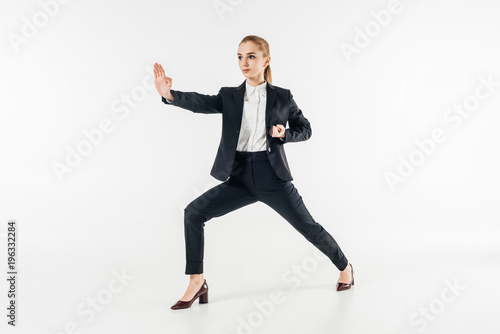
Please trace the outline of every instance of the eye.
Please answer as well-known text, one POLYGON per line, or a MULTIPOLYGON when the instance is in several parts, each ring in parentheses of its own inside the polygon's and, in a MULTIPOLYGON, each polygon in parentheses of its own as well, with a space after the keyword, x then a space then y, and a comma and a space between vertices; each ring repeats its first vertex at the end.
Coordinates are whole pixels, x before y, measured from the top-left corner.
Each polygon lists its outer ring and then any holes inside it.
POLYGON ((255 58, 254 55, 251 55, 249 56, 255 58))

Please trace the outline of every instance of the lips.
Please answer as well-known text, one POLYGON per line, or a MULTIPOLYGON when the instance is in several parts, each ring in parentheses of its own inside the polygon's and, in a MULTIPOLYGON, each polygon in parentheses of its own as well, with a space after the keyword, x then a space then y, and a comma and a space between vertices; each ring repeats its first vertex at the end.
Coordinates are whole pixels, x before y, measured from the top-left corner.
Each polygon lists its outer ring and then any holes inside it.
POLYGON ((245 69, 242 71, 247 72, 249 71, 249 69, 245 69))

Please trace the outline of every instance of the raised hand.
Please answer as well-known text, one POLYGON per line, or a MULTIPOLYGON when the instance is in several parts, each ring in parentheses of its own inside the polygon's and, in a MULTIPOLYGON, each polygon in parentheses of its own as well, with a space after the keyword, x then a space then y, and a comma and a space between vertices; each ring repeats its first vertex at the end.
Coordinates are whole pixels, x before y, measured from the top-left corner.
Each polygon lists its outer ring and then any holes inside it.
POLYGON ((172 100, 174 99, 171 93, 170 94, 170 90, 172 86, 172 78, 167 77, 163 68, 160 64, 156 63, 154 65, 155 86, 159 94, 167 99, 172 100))

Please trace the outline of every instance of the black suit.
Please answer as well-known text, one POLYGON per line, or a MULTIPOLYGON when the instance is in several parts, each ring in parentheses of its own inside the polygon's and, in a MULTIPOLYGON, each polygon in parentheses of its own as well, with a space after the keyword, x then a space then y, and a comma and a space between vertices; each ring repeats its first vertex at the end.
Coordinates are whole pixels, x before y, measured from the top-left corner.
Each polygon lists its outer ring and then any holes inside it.
MULTIPOLYGON (((163 96, 162 102, 200 113, 222 113, 222 134, 216 157, 210 174, 215 178, 222 181, 226 181, 232 171, 242 117, 246 79, 239 87, 222 87, 216 95, 207 95, 194 92, 185 92, 170 90, 174 98, 173 102, 169 104, 163 96)), ((266 137, 269 162, 280 179, 289 181, 293 180, 283 145, 289 142, 305 141, 311 137, 312 133, 311 125, 298 107, 293 98, 290 90, 275 86, 267 83, 266 124, 266 137), (272 137, 269 133, 271 125, 281 124, 286 127, 287 121, 291 127, 285 130, 285 137, 283 141, 276 137, 272 137)))
MULTIPOLYGON (((219 217, 244 206, 260 201, 271 207, 285 219, 309 241, 328 257, 339 270, 344 270, 349 262, 333 237, 312 217, 293 183, 283 147, 284 143, 307 140, 311 135, 311 126, 295 103, 289 90, 266 84, 267 97, 266 112, 266 131, 267 151, 243 152, 236 151, 241 123, 244 102, 245 82, 243 84, 236 88, 222 87, 217 95, 206 95, 193 92, 183 92, 171 90, 174 99, 171 104, 194 112, 205 113, 222 113, 223 117, 222 135, 216 159, 211 172, 212 176, 224 182, 210 189, 189 203, 184 210, 184 223, 186 254, 185 274, 203 274, 204 238, 204 227, 206 222, 214 217, 219 217), (269 126, 279 124, 285 125, 288 121, 291 127, 286 129, 284 140, 269 135, 269 126)), ((164 103, 168 103, 164 97, 161 98, 164 103)))

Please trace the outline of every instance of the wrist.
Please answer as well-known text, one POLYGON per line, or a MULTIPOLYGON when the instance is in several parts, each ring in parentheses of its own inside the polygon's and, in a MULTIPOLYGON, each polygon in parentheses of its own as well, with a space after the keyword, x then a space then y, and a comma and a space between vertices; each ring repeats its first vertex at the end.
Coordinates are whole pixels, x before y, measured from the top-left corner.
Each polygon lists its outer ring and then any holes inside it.
POLYGON ((173 101, 174 99, 174 98, 170 90, 169 91, 167 94, 163 95, 164 98, 168 100, 173 101))

